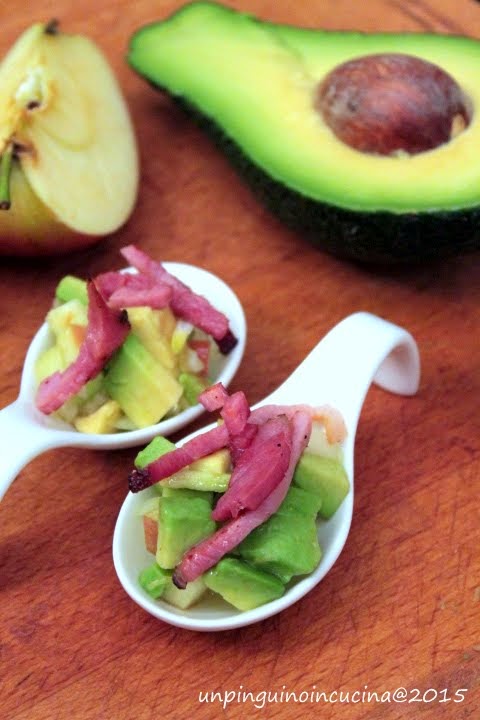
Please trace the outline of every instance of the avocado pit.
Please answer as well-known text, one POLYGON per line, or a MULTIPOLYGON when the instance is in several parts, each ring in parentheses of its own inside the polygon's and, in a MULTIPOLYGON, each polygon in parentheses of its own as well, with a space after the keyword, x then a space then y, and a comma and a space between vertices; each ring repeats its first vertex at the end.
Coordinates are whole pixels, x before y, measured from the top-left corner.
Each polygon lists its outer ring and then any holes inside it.
POLYGON ((316 108, 337 138, 351 147, 362 152, 383 155, 392 155, 402 153, 415 154, 430 150, 448 142, 468 127, 471 117, 471 103, 456 81, 437 65, 407 54, 393 53, 364 56, 348 61, 338 66, 327 75, 317 88, 315 99, 316 108))

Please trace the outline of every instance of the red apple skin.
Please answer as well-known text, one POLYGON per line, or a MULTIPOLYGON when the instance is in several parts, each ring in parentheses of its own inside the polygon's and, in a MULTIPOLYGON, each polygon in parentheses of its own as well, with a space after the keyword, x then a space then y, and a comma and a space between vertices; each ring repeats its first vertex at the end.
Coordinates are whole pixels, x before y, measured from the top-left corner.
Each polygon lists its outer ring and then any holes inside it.
POLYGON ((372 55, 356 58, 338 66, 327 75, 318 88, 315 103, 325 122, 339 139, 360 152, 388 155, 403 151, 411 155, 433 149, 445 143, 469 125, 471 113, 471 103, 453 78, 438 66, 413 56, 393 53, 372 55))
POLYGON ((0 255, 7 256, 29 257, 64 254, 85 248, 101 241, 102 237, 83 234, 78 233, 56 219, 51 210, 44 205, 32 190, 18 164, 13 163, 10 181, 11 206, 9 210, 0 210, 0 255))
POLYGON ((143 515, 143 522, 145 545, 147 551, 155 555, 157 548, 158 526, 157 520, 147 515, 143 515))

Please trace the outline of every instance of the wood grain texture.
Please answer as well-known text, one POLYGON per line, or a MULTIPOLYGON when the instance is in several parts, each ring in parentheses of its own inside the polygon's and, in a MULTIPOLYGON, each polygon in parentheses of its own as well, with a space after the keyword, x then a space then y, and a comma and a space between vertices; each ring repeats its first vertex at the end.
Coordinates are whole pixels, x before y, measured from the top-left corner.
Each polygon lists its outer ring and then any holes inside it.
MULTIPOLYGON (((275 388, 337 320, 358 309, 369 310, 408 328, 418 340, 424 367, 419 395, 411 400, 390 396, 375 388, 369 392, 357 434, 355 511, 351 533, 339 561, 317 589, 286 612, 256 626, 216 635, 188 633, 157 622, 131 602, 116 580, 111 559, 111 538, 134 452, 97 453, 67 449, 49 452, 25 468, 0 506, 0 716, 6 720, 142 720, 157 718, 309 717, 380 720, 480 718, 480 427, 479 398, 480 259, 477 255, 419 268, 382 272, 363 269, 324 255, 278 224, 256 201, 210 142, 170 102, 155 93, 126 67, 123 54, 131 32, 141 24, 167 15, 181 3, 164 0, 99 0, 69 1, 32 0, 15 8, 0 6, 2 53, 28 23, 56 15, 67 30, 88 33, 103 47, 122 83, 136 126, 142 162, 142 184, 138 204, 129 225, 97 247, 62 259, 29 261, 1 260, 0 407, 15 399, 25 351, 49 304, 57 280, 67 272, 89 275, 121 265, 117 248, 134 241, 161 259, 197 263, 222 276, 236 289, 245 307, 250 332, 245 360, 231 388, 244 389, 253 404, 275 388), (359 691, 366 688, 380 693, 398 688, 468 689, 463 703, 336 704, 254 703, 198 703, 200 692, 359 691)), ((314 27, 452 32, 480 36, 480 6, 472 0, 309 0, 237 0, 230 5, 275 20, 314 27)))

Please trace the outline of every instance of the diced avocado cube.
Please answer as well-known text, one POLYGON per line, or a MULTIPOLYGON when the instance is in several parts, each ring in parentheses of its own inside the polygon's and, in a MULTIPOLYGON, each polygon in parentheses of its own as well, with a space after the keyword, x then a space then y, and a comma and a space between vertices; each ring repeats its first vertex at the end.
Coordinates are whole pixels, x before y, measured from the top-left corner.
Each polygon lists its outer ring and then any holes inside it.
POLYGON ((157 599, 161 597, 164 601, 180 609, 187 609, 197 602, 205 593, 207 589, 202 576, 186 585, 185 589, 178 589, 173 583, 171 577, 173 572, 161 568, 156 562, 140 572, 139 577, 139 584, 152 598, 157 599))
POLYGON ((112 399, 116 400, 125 414, 140 428, 146 427, 161 420, 164 416, 178 401, 182 394, 182 387, 165 367, 155 359, 134 334, 130 333, 123 344, 115 354, 108 366, 105 379, 105 388, 112 399))
POLYGON ((207 590, 203 577, 203 576, 187 584, 184 589, 179 589, 170 581, 164 591, 161 599, 180 609, 187 609, 200 600, 207 590))
POLYGON ((141 505, 136 514, 143 517, 146 516, 153 518, 157 521, 159 512, 159 499, 157 495, 152 497, 148 497, 141 505))
POLYGON ((230 469, 231 459, 229 449, 224 448, 203 457, 192 463, 188 466, 189 470, 195 470, 207 472, 214 474, 221 474, 228 473, 230 469))
POLYGON ((64 303, 74 299, 85 305, 88 305, 88 300, 87 285, 85 281, 72 275, 67 275, 61 280, 57 286, 55 294, 57 299, 64 303))
POLYGON ((229 557, 225 557, 203 576, 207 588, 219 594, 228 602, 240 610, 244 611, 249 610, 281 597, 284 592, 284 585, 278 578, 268 573, 253 567, 238 559, 229 557))
POLYGON ((275 575, 284 583, 288 582, 293 576, 307 574, 316 569, 321 557, 321 549, 319 545, 315 520, 318 506, 318 502, 315 496, 298 488, 291 487, 278 511, 249 534, 235 550, 247 562, 260 569, 275 575))
POLYGON ((158 485, 164 488, 168 487, 173 488, 183 488, 202 491, 224 493, 228 487, 230 477, 230 473, 214 474, 207 471, 191 470, 187 468, 179 471, 173 475, 160 481, 158 485))
POLYGON ((158 484, 160 487, 162 497, 172 497, 195 498, 199 498, 207 501, 211 508, 213 504, 213 492, 194 490, 195 489, 163 487, 162 489, 160 482, 158 484))
POLYGON ((163 493, 159 500, 158 534, 156 560, 163 569, 173 569, 181 560, 184 553, 193 546, 213 533, 216 528, 216 524, 211 518, 211 506, 209 501, 202 497, 169 496, 165 497, 163 493))
POLYGON ((142 469, 163 455, 172 450, 175 449, 175 444, 163 436, 157 436, 143 449, 136 456, 134 463, 137 468, 142 469))
POLYGON ((207 388, 209 383, 205 379, 190 373, 184 372, 179 374, 178 380, 183 389, 183 396, 188 404, 191 406, 198 404, 198 396, 207 388))
POLYGON ((282 514, 294 512, 302 514, 314 520, 315 520, 321 507, 321 500, 318 496, 311 492, 295 486, 291 485, 284 500, 278 509, 276 514, 282 514))
POLYGON ((183 488, 203 491, 224 493, 228 487, 230 476, 230 452, 226 449, 222 449, 196 461, 171 476, 160 481, 157 485, 164 488, 183 488))
POLYGON ((141 586, 152 598, 156 599, 163 595, 166 588, 171 582, 171 574, 158 566, 157 563, 154 563, 141 571, 139 575, 139 583, 141 586))
POLYGON ((293 480, 296 485, 318 496, 321 500, 320 516, 328 520, 336 511, 348 493, 350 486, 347 474, 341 462, 333 458, 324 457, 308 452, 304 452, 301 457, 296 467, 293 480))

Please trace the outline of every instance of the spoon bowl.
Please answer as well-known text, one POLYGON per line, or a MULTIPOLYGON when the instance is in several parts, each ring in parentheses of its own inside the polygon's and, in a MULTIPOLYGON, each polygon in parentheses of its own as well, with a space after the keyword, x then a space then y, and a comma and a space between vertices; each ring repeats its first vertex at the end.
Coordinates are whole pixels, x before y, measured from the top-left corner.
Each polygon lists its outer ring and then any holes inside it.
MULTIPOLYGON (((183 428, 205 411, 200 404, 190 407, 178 414, 146 428, 109 434, 95 435, 81 433, 59 418, 43 414, 35 407, 35 395, 37 387, 35 376, 35 367, 38 357, 52 344, 52 337, 48 326, 45 322, 36 333, 27 351, 22 374, 19 397, 10 405, 0 411, 0 446, 2 461, 2 472, 0 478, 0 500, 23 466, 36 456, 48 450, 65 446, 104 450, 118 449, 147 444, 156 435, 168 435, 183 428)), ((233 290, 220 278, 201 268, 183 263, 165 262, 164 267, 197 293, 204 296, 228 317, 231 329, 238 339, 238 343, 227 356, 219 355, 212 372, 212 382, 221 382, 226 386, 230 383, 238 368, 244 353, 246 341, 246 322, 242 305, 233 290)))
MULTIPOLYGON (((413 395, 418 389, 420 374, 420 364, 417 346, 411 335, 403 329, 368 313, 360 312, 347 317, 328 333, 282 385, 255 407, 265 404, 308 404, 312 406, 331 405, 342 413, 348 433, 343 445, 343 460, 350 482, 350 491, 340 507, 330 520, 318 522, 318 535, 323 554, 319 565, 311 574, 291 583, 281 598, 248 611, 239 611, 218 598, 212 597, 185 611, 176 608, 160 600, 154 600, 138 585, 139 572, 151 563, 151 556, 145 551, 142 524, 140 519, 141 509, 146 499, 156 493, 152 488, 136 494, 128 494, 119 513, 113 539, 113 560, 118 577, 125 590, 136 603, 154 616, 175 626, 200 631, 220 631, 244 626, 267 618, 290 606, 315 587, 332 567, 346 542, 352 518, 354 493, 354 440, 359 417, 366 393, 372 381, 384 389, 396 394, 413 395)), ((211 425, 185 438, 184 442, 215 425, 211 425)))

